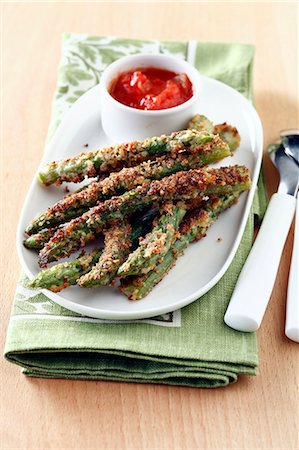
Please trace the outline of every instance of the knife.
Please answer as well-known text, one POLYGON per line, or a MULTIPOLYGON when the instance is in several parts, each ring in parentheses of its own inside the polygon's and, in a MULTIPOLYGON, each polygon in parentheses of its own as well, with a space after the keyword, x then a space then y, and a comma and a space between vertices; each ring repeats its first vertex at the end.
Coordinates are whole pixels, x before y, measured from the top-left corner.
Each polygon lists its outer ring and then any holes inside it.
MULTIPOLYGON (((271 295, 284 245, 294 216, 296 205, 296 197, 299 181, 299 167, 294 159, 287 154, 283 144, 279 142, 268 146, 269 156, 279 171, 280 177, 280 182, 277 193, 273 194, 270 201, 259 232, 250 253, 238 279, 235 289, 225 315, 224 320, 227 325, 239 331, 252 332, 259 328, 271 295)), ((294 276, 298 280, 298 274, 294 276)))

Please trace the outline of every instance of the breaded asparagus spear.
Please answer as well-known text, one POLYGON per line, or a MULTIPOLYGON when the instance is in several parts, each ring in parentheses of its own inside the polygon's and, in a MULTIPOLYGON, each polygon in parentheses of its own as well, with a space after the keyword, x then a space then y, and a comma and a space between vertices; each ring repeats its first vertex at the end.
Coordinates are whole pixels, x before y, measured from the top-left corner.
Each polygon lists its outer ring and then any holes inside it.
POLYGON ((48 228, 71 219, 80 215, 99 201, 102 201, 114 195, 118 195, 127 190, 130 190, 148 180, 161 179, 179 171, 186 170, 202 166, 219 161, 227 156, 231 155, 228 145, 221 140, 218 136, 211 135, 211 140, 201 145, 191 154, 185 152, 178 154, 176 158, 168 156, 159 157, 152 161, 146 161, 137 166, 130 168, 125 168, 118 172, 113 173, 105 179, 93 182, 83 190, 73 194, 69 194, 63 199, 47 209, 45 213, 33 220, 26 230, 27 234, 35 233, 44 228, 48 228))
POLYGON ((112 281, 117 271, 128 255, 130 250, 131 244, 130 237, 131 231, 131 227, 128 220, 114 222, 104 229, 104 250, 99 260, 95 266, 93 266, 91 270, 77 280, 77 284, 82 287, 95 288, 105 285, 109 285, 112 281))
POLYGON ((94 238, 108 221, 119 219, 136 211, 141 210, 153 203, 171 200, 189 199, 201 195, 216 194, 220 195, 226 193, 238 192, 249 189, 251 184, 248 169, 244 166, 232 166, 218 169, 195 169, 184 172, 180 172, 158 181, 147 182, 133 190, 129 191, 118 197, 114 197, 92 208, 81 216, 72 220, 59 229, 41 251, 39 255, 39 262, 42 267, 48 263, 66 257, 83 246, 88 241, 94 238))
MULTIPOLYGON (((46 269, 40 272, 34 279, 29 282, 28 287, 33 288, 45 288, 57 292, 71 285, 74 285, 79 278, 90 271, 94 265, 98 262, 102 253, 102 250, 96 250, 88 255, 82 256, 74 260, 58 264, 49 269, 46 269)), ((130 237, 130 241, 133 245, 138 241, 140 236, 144 235, 147 231, 155 216, 157 215, 158 209, 156 208, 148 211, 132 225, 132 232, 130 237)))
POLYGON ((118 271, 118 276, 122 277, 126 277, 130 275, 137 274, 146 273, 154 269, 156 262, 165 254, 166 254, 176 237, 178 228, 185 214, 188 210, 195 209, 204 203, 202 195, 200 196, 189 200, 181 201, 176 203, 168 202, 162 206, 161 210, 162 214, 156 221, 152 230, 148 232, 144 238, 140 240, 139 245, 129 256, 127 260, 121 266, 118 271))
POLYGON ((190 121, 188 125, 188 129, 194 129, 201 132, 207 132, 212 133, 216 135, 219 134, 220 138, 228 144, 231 151, 233 151, 240 146, 240 136, 236 128, 226 123, 219 124, 214 126, 212 122, 204 116, 197 114, 190 121))
POLYGON ((240 135, 235 127, 231 126, 225 122, 221 124, 219 124, 214 126, 214 133, 219 135, 229 146, 230 150, 233 151, 237 149, 240 145, 240 139, 241 141, 240 135))
POLYGON ((213 133, 214 131, 214 126, 212 122, 205 116, 203 115, 197 114, 189 121, 188 125, 188 129, 194 129, 201 132, 206 132, 213 133))
POLYGON ((175 158, 182 151, 186 150, 190 152, 196 151, 198 147, 213 140, 213 135, 205 132, 200 133, 191 129, 175 132, 168 136, 163 135, 159 137, 148 138, 143 141, 135 141, 103 148, 99 150, 91 152, 84 152, 78 155, 68 159, 56 162, 51 162, 44 167, 39 174, 39 179, 43 185, 49 185, 55 183, 59 184, 64 181, 80 182, 86 177, 93 177, 102 174, 118 171, 125 167, 129 167, 134 166, 144 161, 161 155, 168 154, 175 158))
POLYGON ((23 241, 23 244, 26 248, 38 250, 42 248, 47 241, 55 234, 58 228, 56 227, 55 227, 47 229, 43 229, 39 232, 30 236, 23 241))
MULTIPOLYGON (((139 237, 145 234, 149 231, 153 219, 157 216, 159 211, 158 208, 153 208, 147 212, 134 223, 132 229, 132 233, 131 237, 132 243, 132 247, 134 248, 138 245, 138 241, 139 237)), ((29 249, 38 250, 42 249, 43 247, 55 233, 58 229, 58 227, 54 227, 56 228, 44 229, 37 233, 30 236, 23 241, 24 246, 29 249)))
POLYGON ((130 300, 138 300, 145 297, 165 276, 174 265, 178 257, 188 245, 192 241, 201 239, 205 235, 207 230, 215 221, 221 212, 230 207, 237 200, 238 194, 231 194, 208 200, 205 206, 199 209, 191 211, 185 218, 180 229, 180 235, 175 241, 172 247, 160 261, 159 263, 155 265, 155 269, 143 275, 137 276, 132 276, 121 280, 120 291, 124 293, 130 300))
POLYGON ((48 289, 54 292, 58 292, 65 288, 69 287, 71 285, 75 285, 78 278, 79 278, 92 269, 92 266, 98 262, 102 253, 102 250, 96 250, 88 254, 80 257, 72 261, 64 262, 56 265, 48 269, 39 272, 39 274, 29 282, 27 286, 31 288, 48 289))
POLYGON ((118 276, 123 277, 136 274, 146 273, 153 270, 158 260, 166 254, 175 238, 176 232, 187 210, 186 206, 182 201, 177 204, 169 203, 164 204, 163 207, 162 214, 154 227, 140 242, 136 250, 130 254, 126 260, 120 267, 118 271, 118 276))

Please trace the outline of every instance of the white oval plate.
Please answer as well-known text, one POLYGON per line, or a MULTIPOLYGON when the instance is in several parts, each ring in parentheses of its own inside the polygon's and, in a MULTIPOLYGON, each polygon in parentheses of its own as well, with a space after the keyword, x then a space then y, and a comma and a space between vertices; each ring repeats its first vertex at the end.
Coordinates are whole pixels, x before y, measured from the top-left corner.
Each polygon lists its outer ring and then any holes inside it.
MULTIPOLYGON (((239 164, 244 164, 251 170, 252 180, 252 187, 249 193, 243 193, 237 205, 222 214, 218 220, 211 228, 205 238, 198 242, 190 245, 178 260, 176 265, 145 299, 134 302, 130 301, 114 287, 105 287, 98 289, 85 289, 74 286, 66 289, 57 294, 46 290, 41 291, 48 297, 65 308, 87 316, 104 319, 126 320, 150 317, 173 311, 190 303, 199 298, 215 285, 227 270, 236 252, 242 237, 252 203, 260 169, 263 149, 263 135, 261 123, 256 111, 244 97, 233 89, 222 83, 202 76, 202 93, 197 112, 205 115, 215 123, 227 122, 237 127, 241 136, 241 145, 234 156, 221 161, 217 166, 239 164)), ((53 138, 47 146, 40 167, 49 161, 63 159, 85 150, 93 150, 110 143, 101 128, 101 116, 98 85, 91 89, 76 102, 65 116, 53 138), (83 147, 88 143, 88 149, 83 147)), ((22 266, 30 279, 39 272, 36 253, 25 248, 22 243, 24 238, 23 231, 31 220, 63 196, 65 188, 53 186, 47 188, 41 187, 36 176, 29 190, 22 211, 17 232, 17 249, 22 266)))

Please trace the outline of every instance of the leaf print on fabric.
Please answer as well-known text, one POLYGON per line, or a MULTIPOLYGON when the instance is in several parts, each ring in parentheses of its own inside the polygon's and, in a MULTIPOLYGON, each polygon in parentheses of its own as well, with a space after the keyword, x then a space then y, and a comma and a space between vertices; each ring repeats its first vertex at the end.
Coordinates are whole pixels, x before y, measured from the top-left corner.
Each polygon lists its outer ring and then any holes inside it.
POLYGON ((81 317, 81 315, 74 312, 66 309, 55 303, 51 301, 52 302, 45 303, 43 306, 43 313, 46 314, 51 315, 68 316, 77 317, 81 317))
POLYGON ((121 57, 125 56, 124 55, 122 52, 116 51, 109 48, 101 48, 97 49, 99 50, 100 57, 104 65, 108 65, 115 61, 121 57))
POLYGON ((30 305, 25 301, 16 300, 14 304, 13 313, 13 315, 27 314, 31 314, 36 312, 36 309, 34 305, 30 305))
POLYGON ((91 80, 93 78, 92 75, 89 74, 82 70, 75 70, 77 71, 73 71, 74 77, 75 75, 78 80, 91 80))
POLYGON ((169 41, 162 41, 160 44, 160 52, 163 54, 167 54, 171 55, 185 59, 187 58, 187 53, 188 47, 187 42, 169 41))
POLYGON ((17 286, 16 293, 16 297, 19 298, 24 299, 28 299, 36 297, 36 296, 41 294, 42 295, 40 290, 38 289, 32 289, 27 287, 28 279, 25 275, 21 277, 17 286))
POLYGON ((23 273, 17 286, 15 297, 15 301, 13 311, 13 315, 24 314, 29 314, 37 311, 38 308, 35 305, 50 301, 47 297, 42 294, 40 290, 36 290, 27 288, 28 279, 23 273))
POLYGON ((58 93, 63 94, 67 93, 69 89, 69 86, 65 85, 67 86, 60 86, 57 91, 58 93))
POLYGON ((84 90, 78 90, 74 91, 74 93, 76 96, 80 96, 84 94, 86 91, 84 90))
MULTIPOLYGON (((107 42, 107 39, 109 39, 109 37, 94 36, 84 35, 77 35, 81 40, 85 40, 85 42, 102 42, 100 43, 104 42, 102 41, 107 42)), ((71 39, 73 35, 71 33, 71 39)))
POLYGON ((122 38, 124 39, 118 38, 112 38, 111 40, 111 44, 114 48, 115 47, 119 46, 127 48, 131 46, 134 46, 140 49, 142 49, 143 48, 145 44, 152 44, 152 41, 140 40, 136 39, 122 38))
POLYGON ((87 44, 88 43, 79 42, 78 45, 78 49, 81 54, 87 59, 88 59, 93 63, 97 62, 96 61, 96 52, 93 47, 87 44))
POLYGON ((73 103, 79 98, 77 97, 70 97, 65 100, 65 101, 69 103, 73 103))
MULTIPOLYGON (((70 84, 75 86, 79 84, 74 73, 75 70, 78 70, 79 66, 77 63, 69 63, 62 69, 60 69, 61 78, 61 82, 65 85, 66 84, 70 84)), ((61 92, 61 88, 59 85, 58 92, 62 93, 61 92)))
POLYGON ((72 73, 73 72, 68 72, 66 71, 63 75, 63 80, 64 82, 68 82, 72 85, 74 86, 78 86, 79 83, 78 82, 72 73))
POLYGON ((46 297, 42 294, 40 294, 35 297, 31 297, 27 299, 26 298, 26 302, 31 304, 40 303, 45 303, 43 302, 48 301, 47 297, 46 297))
POLYGON ((26 288, 29 280, 26 275, 22 273, 21 277, 18 284, 15 297, 15 301, 13 309, 13 315, 40 314, 72 316, 80 316, 79 314, 72 312, 62 307, 55 303, 42 293, 41 290, 36 289, 32 289, 26 288))
POLYGON ((78 61, 78 66, 80 62, 83 66, 81 70, 77 70, 75 75, 76 75, 78 80, 94 80, 94 84, 98 84, 100 79, 99 76, 99 72, 98 68, 94 66, 90 63, 77 51, 78 52, 71 51, 69 56, 78 61))
POLYGON ((39 289, 31 289, 27 287, 28 279, 26 275, 22 273, 22 275, 17 286, 15 297, 14 314, 27 314, 33 312, 33 307, 35 312, 36 310, 35 304, 41 304, 50 300, 47 297, 43 295, 39 289))

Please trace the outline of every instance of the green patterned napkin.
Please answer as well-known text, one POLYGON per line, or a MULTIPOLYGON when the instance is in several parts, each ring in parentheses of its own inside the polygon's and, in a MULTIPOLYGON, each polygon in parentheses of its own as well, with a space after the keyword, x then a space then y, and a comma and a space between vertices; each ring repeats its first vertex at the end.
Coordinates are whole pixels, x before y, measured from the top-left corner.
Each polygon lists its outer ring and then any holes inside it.
MULTIPOLYGON (((150 319, 123 323, 83 317, 58 306, 41 293, 26 288, 26 278, 23 274, 18 284, 6 342, 5 355, 8 360, 23 367, 26 375, 40 377, 115 380, 183 385, 201 387, 214 387, 226 385, 237 380, 239 374, 255 374, 258 361, 256 335, 252 333, 239 333, 224 325, 223 317, 237 278, 252 244, 254 214, 261 218, 267 203, 263 183, 260 183, 242 241, 233 262, 225 275, 215 287, 197 301, 179 311, 150 319)), ((146 41, 71 34, 65 34, 63 41, 62 56, 49 136, 54 132, 63 114, 78 97, 100 81, 101 73, 106 66, 121 56, 141 52, 170 54, 192 61, 202 73, 211 76, 228 84, 250 98, 252 90, 252 67, 254 48, 248 45, 183 42, 146 41)))

